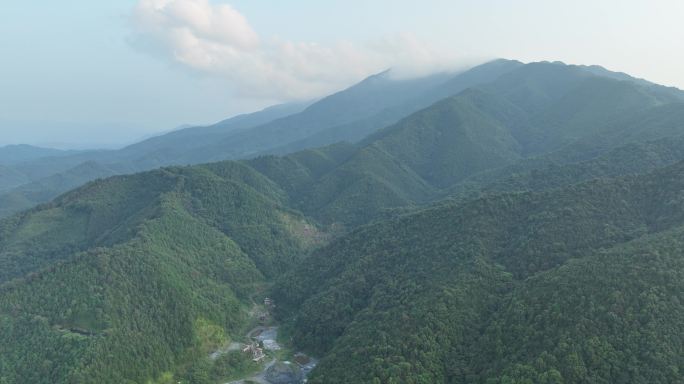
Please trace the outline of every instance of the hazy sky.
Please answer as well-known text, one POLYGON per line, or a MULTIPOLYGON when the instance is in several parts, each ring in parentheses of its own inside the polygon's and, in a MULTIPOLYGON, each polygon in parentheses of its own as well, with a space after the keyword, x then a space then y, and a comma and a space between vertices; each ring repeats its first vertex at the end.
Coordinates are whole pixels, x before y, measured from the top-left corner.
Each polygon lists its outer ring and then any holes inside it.
POLYGON ((420 74, 498 56, 526 61, 557 60, 579 64, 597 64, 670 86, 684 87, 684 0, 594 0, 590 1, 518 0, 351 0, 339 1, 289 0, 64 0, 60 1, 0 0, 0 145, 19 142, 67 147, 114 146, 187 123, 208 123, 277 102, 315 97, 354 83, 369 74, 391 66, 404 75, 420 74))

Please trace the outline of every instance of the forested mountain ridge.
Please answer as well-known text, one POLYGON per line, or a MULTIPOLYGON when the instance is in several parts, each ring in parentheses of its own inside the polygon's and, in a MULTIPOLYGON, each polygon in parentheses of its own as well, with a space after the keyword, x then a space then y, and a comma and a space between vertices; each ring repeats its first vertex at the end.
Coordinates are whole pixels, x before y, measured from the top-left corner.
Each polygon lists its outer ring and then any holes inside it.
POLYGON ((458 200, 471 199, 480 194, 490 194, 515 191, 536 191, 555 188, 593 179, 614 177, 622 175, 645 173, 684 160, 684 136, 674 136, 651 141, 630 143, 584 161, 576 162, 558 161, 556 152, 540 157, 523 160, 512 165, 480 173, 468 178, 445 192, 443 196, 458 200))
MULTIPOLYGON (((307 201, 295 207, 325 222, 341 221, 346 224, 356 225, 370 220, 384 210, 433 200, 477 173, 502 167, 518 166, 519 162, 530 164, 552 161, 558 164, 588 160, 622 145, 681 135, 684 105, 678 101, 677 93, 648 83, 618 80, 597 76, 581 67, 552 63, 536 63, 520 65, 515 62, 497 61, 473 69, 451 80, 460 82, 449 91, 506 71, 494 81, 447 98, 371 135, 358 144, 360 148, 340 162, 326 163, 332 165, 325 171, 301 180, 299 186, 288 185, 294 201, 307 201)), ((17 209, 30 207, 35 201, 42 201, 89 178, 131 171, 135 168, 112 168, 89 162, 70 171, 29 184, 0 196, 3 206, 0 213, 8 214, 17 209)), ((387 83, 382 73, 354 88, 335 97, 347 100, 369 88, 379 92, 374 82, 387 83)), ((330 111, 338 102, 323 100, 307 109, 314 115, 330 111)), ((280 158, 273 157, 252 161, 264 170, 284 166, 280 158), (280 165, 266 165, 269 160, 280 165)), ((297 169, 277 168, 286 174, 301 172, 297 169)), ((423 81, 419 91, 429 88, 423 81)))
MULTIPOLYGON (((524 108, 538 108, 531 104, 548 102, 577 84, 579 79, 584 77, 616 79, 612 84, 622 84, 626 89, 624 93, 605 94, 597 104, 604 113, 614 106, 623 110, 628 108, 626 101, 629 90, 641 89, 651 100, 684 100, 681 91, 660 86, 597 67, 566 66, 560 63, 535 63, 524 65, 520 62, 508 60, 495 60, 456 74, 440 74, 417 79, 395 79, 390 72, 374 75, 354 86, 313 103, 288 104, 272 107, 259 112, 238 116, 210 126, 187 128, 149 139, 116 151, 87 151, 72 155, 39 159, 13 165, 8 169, 0 171, 0 186, 6 190, 0 198, 4 201, 0 214, 4 216, 45 201, 97 177, 131 173, 166 165, 187 164, 251 157, 266 153, 283 154, 342 141, 356 142, 368 135, 438 101, 476 86, 482 86, 490 90, 489 94, 503 95, 524 108), (613 99, 614 94, 618 95, 614 104, 606 106, 600 103, 613 99), (516 100, 516 94, 527 95, 528 100, 516 100), (81 173, 79 169, 87 165, 90 171, 81 173), (68 184, 54 180, 69 180, 68 184)), ((590 121, 601 116, 586 116, 590 121)), ((542 120, 538 125, 547 126, 542 120)), ((556 134, 556 141, 563 137, 556 134)))
MULTIPOLYGON (((449 191, 482 188, 488 173, 496 182, 514 174, 547 167, 553 164, 560 166, 591 160, 618 148, 659 139, 681 136, 684 132, 684 105, 671 95, 661 96, 660 92, 650 93, 650 86, 598 77, 577 67, 553 63, 534 63, 515 69, 488 85, 469 89, 443 100, 367 137, 338 164, 327 161, 326 171, 301 180, 299 186, 287 186, 297 208, 325 223, 339 222, 353 226, 367 222, 389 209, 424 203, 448 195, 449 191), (603 111, 596 104, 605 97, 611 101, 601 103, 603 111)), ((300 173, 288 169, 292 156, 282 158, 271 156, 247 161, 268 176, 281 179, 286 175, 300 173)), ((671 153, 661 158, 660 166, 671 164, 682 158, 672 146, 650 149, 671 153)), ((635 157, 626 159, 625 166, 634 165, 636 173, 651 169, 644 158, 635 157)), ((611 175, 630 173, 616 169, 611 175)), ((289 183, 298 183, 294 178, 289 183)))
POLYGON ((302 347, 326 356, 309 381, 317 383, 371 382, 424 383, 594 382, 667 383, 681 381, 682 360, 682 296, 684 208, 681 197, 684 163, 642 176, 593 181, 547 192, 495 195, 460 204, 440 206, 358 230, 315 253, 290 275, 282 277, 274 290, 284 317, 293 317, 294 338, 302 347))
POLYGON ((66 191, 73 189, 82 185, 87 180, 91 180, 113 176, 119 174, 121 170, 109 168, 93 161, 89 161, 80 164, 66 171, 59 173, 31 182, 26 183, 10 190, 0 195, 0 217, 6 217, 15 212, 33 207, 38 202, 46 202, 66 191))
POLYGON ((313 224, 280 204, 281 193, 271 183, 240 164, 228 163, 210 167, 168 169, 93 182, 46 205, 3 221, 0 231, 0 338, 4 347, 0 365, 0 376, 7 382, 145 382, 207 353, 209 347, 217 347, 241 330, 247 318, 250 289, 293 263, 320 240, 313 224), (223 335, 218 340, 204 340, 202 335, 208 332, 223 335))
POLYGON ((0 148, 0 193, 21 185, 30 181, 33 175, 21 169, 20 164, 50 157, 55 158, 76 155, 79 151, 67 151, 48 148, 37 147, 29 145, 7 145, 0 148))
MULTIPOLYGON (((683 146, 682 105, 674 91, 631 79, 610 79, 579 67, 553 63, 517 64, 491 82, 450 95, 354 143, 339 143, 280 156, 268 155, 245 160, 173 167, 93 181, 46 203, 0 221, 0 347, 0 383, 146 382, 161 379, 205 384, 188 373, 242 330, 255 288, 277 281, 272 291, 295 343, 323 358, 311 382, 493 383, 676 382, 681 378, 681 262, 683 146)), ((52 180, 67 185, 69 176, 52 180)), ((99 168, 92 163, 81 172, 99 168)))

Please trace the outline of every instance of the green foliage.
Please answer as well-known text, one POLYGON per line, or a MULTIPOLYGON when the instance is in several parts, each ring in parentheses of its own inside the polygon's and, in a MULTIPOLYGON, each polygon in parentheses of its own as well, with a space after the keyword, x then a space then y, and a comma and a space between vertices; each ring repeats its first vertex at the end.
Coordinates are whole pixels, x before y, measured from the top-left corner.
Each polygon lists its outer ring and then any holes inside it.
POLYGON ((115 169, 103 166, 93 161, 88 161, 68 170, 37 180, 29 182, 25 182, 20 185, 1 194, 0 195, 0 217, 5 217, 9 216, 13 213, 30 208, 40 203, 48 201, 64 192, 80 186, 92 180, 111 176, 120 172, 115 169))
POLYGON ((684 311, 681 301, 683 289, 684 260, 680 257, 683 247, 682 226, 673 230, 645 237, 568 263, 564 266, 541 274, 521 283, 510 295, 506 305, 493 318, 478 345, 477 366, 481 368, 485 377, 498 377, 502 382, 520 367, 527 367, 533 383, 541 383, 550 379, 548 372, 569 382, 626 383, 669 383, 681 381, 681 371, 684 366, 681 317, 684 311))
POLYGON ((397 79, 387 73, 372 76, 356 85, 312 103, 293 103, 275 106, 253 113, 234 117, 209 126, 181 129, 157 136, 115 151, 91 151, 74 153, 34 148, 0 148, 0 192, 8 191, 13 197, 0 195, 0 218, 48 200, 87 181, 117 173, 130 173, 153 169, 163 166, 193 164, 252 157, 259 154, 286 153, 327 145, 341 141, 356 142, 373 132, 389 125, 443 98, 456 94, 469 87, 489 82, 522 64, 516 61, 496 60, 457 74, 440 74, 414 79, 397 79), (28 161, 18 166, 13 163, 21 159, 28 161), (48 154, 61 156, 43 158, 48 154))
MULTIPOLYGON (((284 143, 282 126, 296 129, 292 136, 323 143, 335 135, 328 129, 346 127, 351 138, 423 107, 428 107, 355 144, 341 144, 289 154, 187 167, 176 167, 94 181, 43 205, 0 221, 0 383, 168 383, 172 382, 213 383, 238 377, 257 368, 243 353, 227 353, 212 361, 208 354, 236 338, 246 325, 255 290, 278 280, 273 290, 278 312, 297 346, 323 357, 310 383, 668 383, 680 381, 684 370, 681 241, 684 225, 684 174, 681 111, 675 93, 632 79, 602 79, 586 68, 547 63, 524 65, 503 61, 444 83, 445 79, 395 84, 382 75, 306 109, 305 113, 254 130, 235 129, 231 149, 206 153, 228 157, 268 150, 284 143), (485 82, 489 83, 427 106, 457 90, 485 82), (446 194, 456 199, 424 208, 446 194), (390 89, 391 98, 370 105, 390 89), (272 133, 261 143, 256 132, 272 133)), ((157 146, 140 161, 147 166, 192 160, 157 146)), ((134 165, 111 168, 94 165, 81 169, 88 179, 104 169, 117 173, 137 169, 134 165)), ((78 180, 78 173, 54 179, 55 191, 78 180)), ((40 190, 12 195, 7 201, 28 203, 40 190)), ((53 169, 74 167, 69 156, 54 161, 53 169)), ((216 150, 227 143, 212 139, 216 150)), ((172 136, 181 142, 186 132, 172 136)))
POLYGON ((98 383, 145 382, 159 377, 165 372, 182 368, 185 363, 205 360, 211 349, 225 343, 230 334, 241 331, 246 323, 251 291, 265 280, 259 266, 267 273, 293 261, 303 250, 302 242, 292 231, 293 214, 247 184, 228 181, 205 169, 171 169, 93 183, 62 197, 48 206, 3 222, 3 262, 16 262, 18 254, 29 260, 41 258, 25 267, 31 273, 0 286, 0 345, 12 347, 0 359, 0 375, 12 382, 56 383, 98 383), (56 252, 62 262, 46 260, 56 252), (29 253, 35 241, 44 247, 29 253))
POLYGON ((514 165, 478 174, 457 185, 449 191, 450 196, 455 199, 464 200, 482 194, 490 194, 515 191, 538 191, 556 188, 594 179, 614 177, 624 175, 644 173, 684 160, 684 136, 674 136, 669 138, 646 142, 632 143, 615 149, 603 155, 581 162, 561 165, 553 160, 554 154, 527 161, 520 162, 514 165))
POLYGON ((335 223, 353 227, 385 216, 393 210, 427 202, 455 193, 461 197, 475 193, 552 188, 600 177, 608 177, 646 171, 682 160, 681 146, 668 140, 682 135, 680 126, 684 105, 673 94, 637 81, 621 81, 596 76, 585 68, 551 63, 537 63, 520 67, 477 89, 470 89, 434 104, 364 139, 356 149, 348 147, 343 156, 329 157, 330 148, 305 151, 283 157, 261 157, 247 163, 274 181, 288 194, 290 205, 326 224, 335 223))
POLYGON ((251 373, 256 372, 261 366, 257 363, 253 362, 250 356, 239 351, 234 351, 222 355, 213 362, 210 372, 210 376, 214 382, 223 381, 247 376, 251 373))
POLYGON ((291 319, 292 334, 300 347, 325 356, 309 380, 314 383, 375 382, 428 383, 569 383, 592 382, 667 383, 680 381, 684 363, 681 336, 684 314, 682 245, 684 206, 680 191, 684 189, 684 162, 648 175, 592 182, 539 193, 493 195, 462 204, 443 205, 397 219, 359 229, 313 254, 291 273, 280 279, 274 290, 282 317, 291 319))
POLYGON ((9 165, 0 164, 0 191, 6 191, 23 184, 29 181, 28 177, 20 171, 9 165))

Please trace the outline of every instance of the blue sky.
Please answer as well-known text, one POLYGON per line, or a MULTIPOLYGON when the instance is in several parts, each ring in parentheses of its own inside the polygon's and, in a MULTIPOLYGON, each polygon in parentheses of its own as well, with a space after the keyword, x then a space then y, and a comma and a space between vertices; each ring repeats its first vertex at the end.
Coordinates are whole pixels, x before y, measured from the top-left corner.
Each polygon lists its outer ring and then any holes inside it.
POLYGON ((386 66, 404 69, 406 76, 496 57, 514 58, 525 61, 556 60, 581 64, 597 64, 684 89, 684 22, 684 2, 677 0, 542 1, 538 0, 365 1, 173 0, 66 0, 61 2, 4 0, 0 4, 0 144, 23 143, 69 147, 115 146, 187 123, 205 124, 281 101, 315 97, 350 84, 386 66))

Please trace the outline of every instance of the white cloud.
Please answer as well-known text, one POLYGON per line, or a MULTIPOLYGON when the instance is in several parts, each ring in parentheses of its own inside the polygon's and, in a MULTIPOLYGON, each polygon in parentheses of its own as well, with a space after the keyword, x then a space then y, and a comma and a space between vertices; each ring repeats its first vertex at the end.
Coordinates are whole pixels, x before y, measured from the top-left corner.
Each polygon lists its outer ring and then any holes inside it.
POLYGON ((239 95, 280 100, 308 98, 318 96, 350 84, 368 75, 392 67, 399 76, 410 76, 448 69, 455 61, 455 56, 442 54, 410 35, 401 35, 359 45, 344 40, 331 45, 324 45, 308 42, 293 42, 276 38, 266 39, 259 36, 242 14, 227 4, 213 4, 206 0, 140 0, 133 12, 133 20, 136 31, 136 39, 150 44, 177 63, 203 73, 219 76, 228 80, 239 95))

